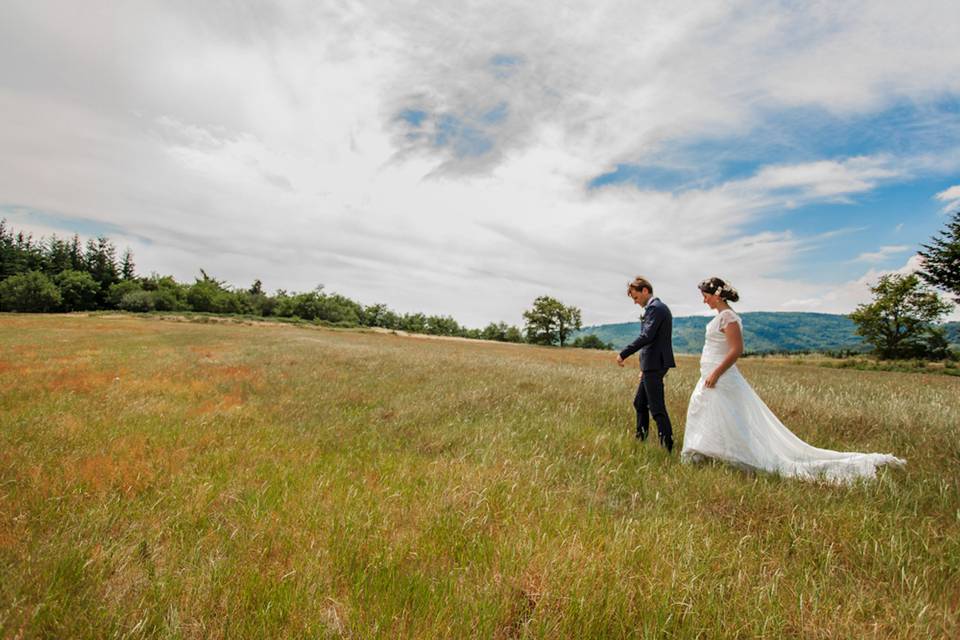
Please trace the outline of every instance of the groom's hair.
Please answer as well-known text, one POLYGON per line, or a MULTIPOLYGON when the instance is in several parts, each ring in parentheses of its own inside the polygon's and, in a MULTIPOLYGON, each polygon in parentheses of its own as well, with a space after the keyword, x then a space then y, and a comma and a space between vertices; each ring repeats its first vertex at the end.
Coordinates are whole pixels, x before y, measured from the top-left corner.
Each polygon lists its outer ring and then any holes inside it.
POLYGON ((633 281, 628 284, 628 290, 627 288, 628 296, 630 291, 634 290, 638 292, 645 288, 652 294, 653 292, 653 287, 649 280, 641 276, 636 276, 633 281))

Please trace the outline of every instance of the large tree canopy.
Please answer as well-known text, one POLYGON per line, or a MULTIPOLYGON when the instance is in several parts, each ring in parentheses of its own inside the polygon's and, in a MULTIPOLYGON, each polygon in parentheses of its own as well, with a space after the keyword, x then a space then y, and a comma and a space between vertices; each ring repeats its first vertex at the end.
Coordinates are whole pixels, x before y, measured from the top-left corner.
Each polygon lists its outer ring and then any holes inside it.
POLYGON ((944 357, 948 351, 943 331, 935 325, 950 310, 950 305, 922 283, 916 274, 905 275, 888 274, 881 277, 875 286, 870 287, 874 297, 873 302, 861 305, 849 316, 857 325, 857 332, 872 346, 879 357, 887 359, 902 358, 944 357))
POLYGON ((562 347, 571 333, 581 328, 581 310, 575 307, 563 305, 560 301, 548 296, 540 296, 533 302, 533 308, 523 313, 526 324, 525 329, 528 341, 532 343, 553 345, 557 344, 562 347))

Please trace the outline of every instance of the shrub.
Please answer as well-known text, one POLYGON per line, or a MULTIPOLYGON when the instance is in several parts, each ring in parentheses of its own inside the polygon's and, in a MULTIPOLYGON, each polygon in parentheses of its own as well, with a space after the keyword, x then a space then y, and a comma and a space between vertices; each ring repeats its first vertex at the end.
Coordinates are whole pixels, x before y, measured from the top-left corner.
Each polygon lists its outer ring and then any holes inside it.
POLYGON ((189 288, 186 297, 187 302, 193 311, 204 312, 218 312, 218 298, 223 291, 214 281, 206 280, 199 280, 189 288))
POLYGON ((178 295, 176 290, 169 288, 161 288, 149 293, 153 294, 154 308, 158 311, 173 311, 183 309, 184 305, 178 295))
POLYGON ((135 279, 121 281, 110 286, 107 295, 107 302, 111 308, 121 308, 121 303, 124 297, 129 293, 143 290, 140 282, 135 279))
POLYGON ((62 308, 66 311, 88 310, 97 308, 97 299, 100 289, 99 285, 89 273, 73 270, 64 270, 55 276, 54 280, 59 290, 62 301, 62 308))
POLYGON ((486 340, 491 340, 505 342, 524 342, 522 331, 516 326, 508 325, 504 322, 494 323, 492 322, 479 332, 479 337, 486 340))
POLYGON ((189 287, 178 283, 170 276, 161 276, 153 274, 149 277, 139 279, 143 290, 153 292, 155 309, 159 311, 187 310, 186 295, 189 287))
POLYGON ((125 311, 136 312, 146 312, 153 311, 156 307, 154 293, 141 290, 135 290, 124 295, 120 303, 119 308, 125 311))
POLYGON ((605 342, 597 336, 593 334, 586 335, 577 337, 571 344, 572 347, 579 348, 606 350, 612 350, 613 346, 610 344, 605 342))
POLYGON ((0 282, 0 310, 23 312, 45 312, 54 311, 60 308, 62 300, 60 292, 56 285, 45 275, 37 270, 11 276, 0 282))

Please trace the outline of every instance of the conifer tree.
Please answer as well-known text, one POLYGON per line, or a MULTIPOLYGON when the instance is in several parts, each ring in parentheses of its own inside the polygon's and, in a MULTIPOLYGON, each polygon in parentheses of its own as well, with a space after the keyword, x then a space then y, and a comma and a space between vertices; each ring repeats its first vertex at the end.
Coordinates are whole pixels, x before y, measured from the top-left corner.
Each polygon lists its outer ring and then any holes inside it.
POLYGON ((121 265, 121 280, 131 280, 136 277, 135 270, 135 265, 132 252, 128 246, 124 252, 121 265))
POLYGON ((941 230, 937 236, 931 239, 930 244, 922 245, 925 251, 919 252, 924 261, 924 268, 919 274, 928 284, 950 293, 956 303, 960 304, 960 209, 957 209, 945 229, 941 230))
POLYGON ((80 239, 78 235, 74 234, 69 247, 69 253, 70 269, 77 271, 81 271, 86 270, 86 265, 80 239))

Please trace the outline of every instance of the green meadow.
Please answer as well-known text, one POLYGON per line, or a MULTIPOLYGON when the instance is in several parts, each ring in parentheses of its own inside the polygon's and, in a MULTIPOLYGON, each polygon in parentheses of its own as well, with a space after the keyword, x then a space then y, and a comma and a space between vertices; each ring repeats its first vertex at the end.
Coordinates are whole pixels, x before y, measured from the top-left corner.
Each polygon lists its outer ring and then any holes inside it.
MULTIPOLYGON (((620 370, 607 352, 237 322, 184 322, 127 316, 2 315, 0 319, 0 638, 954 638, 960 636, 960 379, 939 375, 843 370, 771 360, 747 360, 740 367, 762 397, 796 434, 819 447, 894 453, 909 460, 906 470, 885 470, 875 483, 836 487, 743 473, 721 465, 688 466, 632 436, 635 366, 620 370)), ((680 451, 687 400, 699 374, 696 358, 682 358, 666 389, 680 451)))

